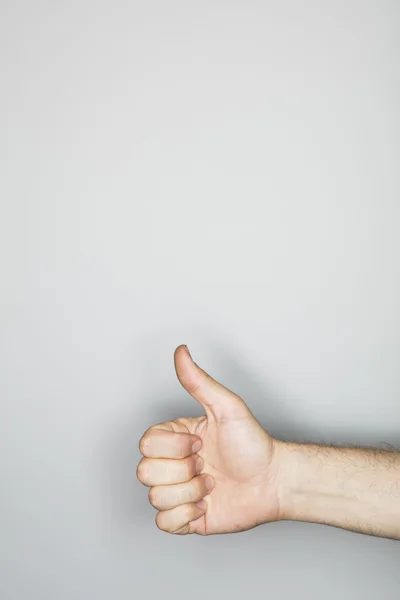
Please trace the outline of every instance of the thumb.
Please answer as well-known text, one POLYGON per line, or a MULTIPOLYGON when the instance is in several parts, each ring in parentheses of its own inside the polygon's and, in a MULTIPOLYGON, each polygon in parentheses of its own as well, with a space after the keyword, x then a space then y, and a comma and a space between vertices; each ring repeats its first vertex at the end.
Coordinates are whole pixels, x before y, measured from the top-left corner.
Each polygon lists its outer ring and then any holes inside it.
POLYGON ((175 351, 174 356, 175 368, 178 379, 185 390, 202 405, 208 415, 212 414, 217 420, 242 418, 248 416, 250 411, 242 399, 231 391, 215 380, 195 363, 192 358, 186 345, 181 345, 175 351))

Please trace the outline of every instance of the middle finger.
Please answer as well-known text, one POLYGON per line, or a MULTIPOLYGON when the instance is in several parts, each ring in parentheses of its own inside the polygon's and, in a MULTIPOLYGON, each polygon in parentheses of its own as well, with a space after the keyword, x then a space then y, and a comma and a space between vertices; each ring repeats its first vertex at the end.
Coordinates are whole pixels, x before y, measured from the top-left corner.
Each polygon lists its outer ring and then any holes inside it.
POLYGON ((137 469, 137 477, 145 486, 167 485, 189 481, 196 475, 200 473, 204 464, 202 458, 195 454, 183 459, 170 459, 160 458, 162 459, 143 458, 140 462, 137 469))

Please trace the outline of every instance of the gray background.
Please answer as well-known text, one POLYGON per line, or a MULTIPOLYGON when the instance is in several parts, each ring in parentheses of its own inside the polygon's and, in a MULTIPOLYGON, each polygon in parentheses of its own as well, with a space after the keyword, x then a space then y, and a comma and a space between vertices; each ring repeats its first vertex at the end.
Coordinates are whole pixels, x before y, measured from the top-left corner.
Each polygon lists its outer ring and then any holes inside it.
POLYGON ((179 386, 173 370, 173 351, 178 344, 187 342, 196 361, 243 398, 273 435, 288 439, 376 444, 400 442, 399 287, 399 49, 400 5, 396 0, 274 1, 0 1, 1 120, 1 383, 0 459, 1 475, 1 600, 130 599, 138 597, 178 599, 268 597, 394 599, 400 596, 400 543, 311 524, 277 523, 232 536, 172 537, 157 530, 146 490, 135 480, 139 437, 149 425, 172 417, 200 414, 196 404, 179 386))

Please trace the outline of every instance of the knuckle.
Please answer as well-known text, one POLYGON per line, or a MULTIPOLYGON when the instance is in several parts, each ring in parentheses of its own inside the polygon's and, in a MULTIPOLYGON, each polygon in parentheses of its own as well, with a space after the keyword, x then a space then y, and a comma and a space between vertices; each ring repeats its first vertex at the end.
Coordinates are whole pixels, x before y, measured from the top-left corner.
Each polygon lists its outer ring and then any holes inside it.
POLYGON ((146 455, 149 451, 153 436, 151 434, 156 430, 156 426, 153 425, 146 430, 142 436, 139 442, 139 448, 140 452, 144 455, 146 455))
POLYGON ((158 528, 162 530, 162 518, 160 514, 161 513, 158 513, 155 518, 155 523, 158 528))
POLYGON ((158 508, 159 504, 158 497, 157 489, 156 491, 155 487, 151 487, 148 494, 149 500, 149 502, 156 508, 158 508))
POLYGON ((149 438, 150 437, 143 435, 139 442, 139 449, 142 455, 145 455, 147 450, 149 446, 149 438))
POLYGON ((163 515, 162 512, 159 512, 156 516, 155 521, 156 525, 160 530, 164 531, 168 531, 167 524, 163 515))
POLYGON ((137 469, 137 477, 143 484, 147 479, 147 465, 146 467, 147 462, 146 459, 142 459, 139 463, 137 469))

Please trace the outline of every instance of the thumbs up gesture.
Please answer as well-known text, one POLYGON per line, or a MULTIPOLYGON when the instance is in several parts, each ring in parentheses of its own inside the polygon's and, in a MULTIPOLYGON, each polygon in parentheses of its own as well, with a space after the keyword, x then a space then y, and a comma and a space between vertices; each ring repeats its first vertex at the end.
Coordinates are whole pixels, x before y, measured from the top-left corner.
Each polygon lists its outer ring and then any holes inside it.
POLYGON ((280 516, 278 485, 280 442, 267 434, 241 398, 216 381, 194 362, 186 346, 179 346, 175 352, 175 369, 180 383, 194 399, 198 401, 205 411, 205 415, 193 418, 181 418, 150 427, 141 438, 139 447, 143 457, 137 468, 137 476, 140 482, 149 487, 149 501, 157 510, 156 523, 159 528, 170 533, 183 534, 194 533, 204 535, 235 532, 249 529, 265 522, 278 520, 280 516))

